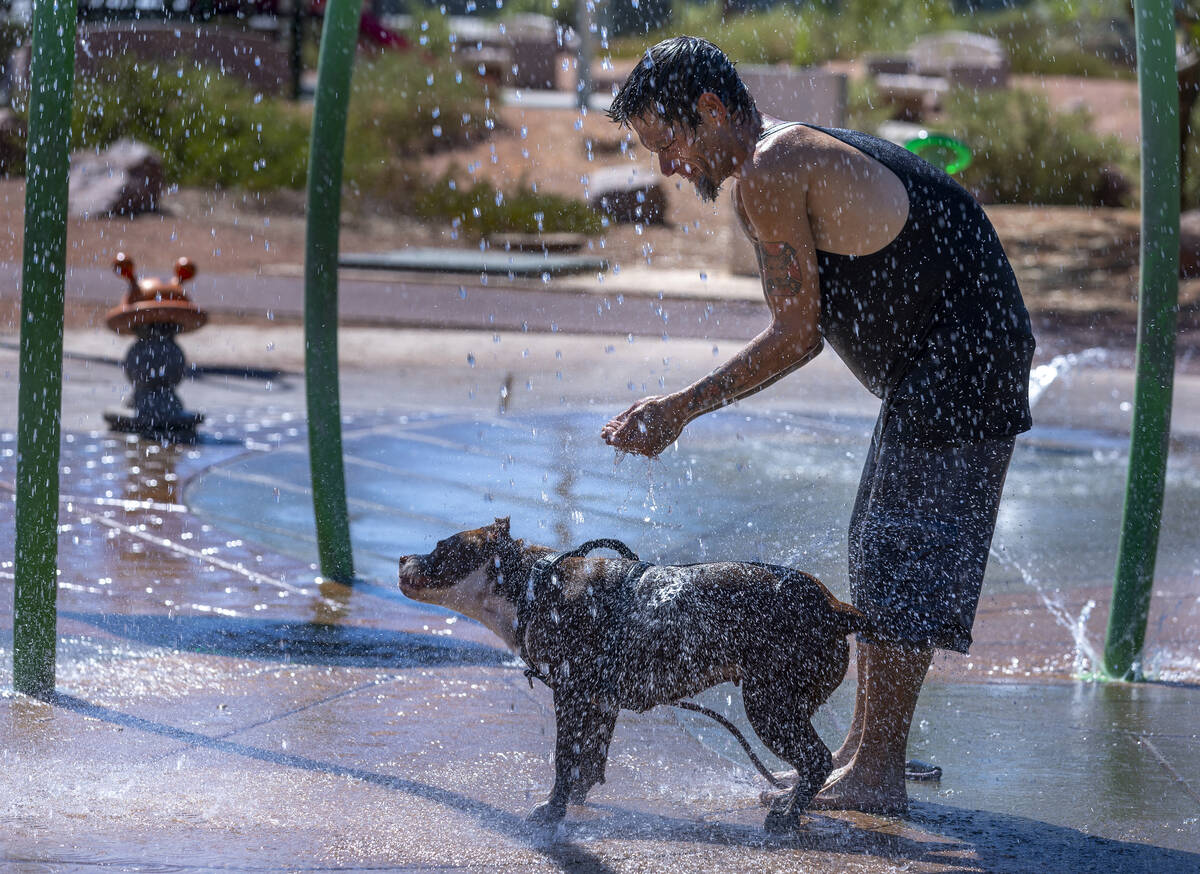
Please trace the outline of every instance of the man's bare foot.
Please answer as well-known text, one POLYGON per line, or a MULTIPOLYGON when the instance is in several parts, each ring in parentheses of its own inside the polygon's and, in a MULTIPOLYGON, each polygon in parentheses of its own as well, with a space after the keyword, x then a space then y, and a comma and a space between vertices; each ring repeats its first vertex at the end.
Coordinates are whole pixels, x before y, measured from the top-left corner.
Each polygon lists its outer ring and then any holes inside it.
POLYGON ((831 773, 825 785, 809 804, 809 809, 820 810, 853 810, 871 814, 893 816, 904 815, 908 809, 907 795, 902 776, 897 785, 888 780, 881 786, 871 785, 862 780, 853 768, 845 765, 831 773))
POLYGON ((857 750, 859 737, 857 736, 852 739, 848 737, 845 743, 837 750, 832 755, 832 762, 834 770, 842 768, 849 764, 857 750))

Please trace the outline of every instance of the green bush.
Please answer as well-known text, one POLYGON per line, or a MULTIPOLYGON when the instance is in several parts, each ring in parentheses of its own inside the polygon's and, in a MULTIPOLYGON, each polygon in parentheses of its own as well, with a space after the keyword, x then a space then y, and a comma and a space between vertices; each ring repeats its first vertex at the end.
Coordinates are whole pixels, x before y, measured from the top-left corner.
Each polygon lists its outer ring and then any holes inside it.
POLYGON ((351 191, 389 210, 411 212, 413 196, 421 186, 420 158, 427 153, 455 148, 485 140, 496 125, 489 100, 478 78, 459 70, 452 61, 418 51, 400 53, 390 52, 361 57, 356 64, 348 113, 344 177, 351 191))
MULTIPOLYGON (((243 84, 211 69, 138 61, 127 57, 107 64, 99 76, 77 83, 73 132, 75 148, 102 149, 122 138, 134 138, 158 149, 163 155, 165 176, 169 184, 260 191, 303 188, 306 180, 312 106, 260 95, 243 84)), ((344 174, 347 184, 369 191, 413 175, 409 165, 420 155, 485 139, 495 124, 487 97, 475 77, 461 74, 451 61, 415 52, 365 55, 356 65, 348 114, 344 174)))
POLYGON ((1200 208, 1200 102, 1193 110, 1189 120, 1190 133, 1187 151, 1184 157, 1184 165, 1182 169, 1182 208, 1187 209, 1193 209, 1200 208))
MULTIPOLYGON (((12 53, 18 48, 24 44, 28 37, 28 30, 26 26, 18 22, 3 18, 0 22, 0 80, 8 74, 8 66, 12 53)), ((4 5, 0 2, 0 10, 4 10, 4 5)))
POLYGON ((1043 1, 1019 8, 993 13, 979 13, 974 18, 970 29, 997 38, 1006 48, 1013 72, 1024 74, 1093 76, 1099 78, 1130 78, 1134 77, 1133 56, 1127 55, 1132 29, 1127 9, 1129 0, 1100 0, 1085 4, 1061 0, 1051 2, 1043 1))
POLYGON ((241 83, 208 69, 125 59, 111 61, 96 77, 77 83, 73 131, 74 148, 101 149, 122 138, 133 138, 156 148, 162 155, 167 183, 185 186, 236 188, 257 191, 302 187, 305 177, 311 113, 288 102, 257 95, 241 83))
POLYGON ((799 7, 788 3, 767 10, 725 15, 720 0, 701 3, 686 3, 678 6, 671 24, 651 34, 625 37, 613 42, 612 53, 621 56, 637 56, 656 41, 678 35, 701 35, 717 43, 736 63, 790 63, 800 66, 814 65, 837 58, 850 59, 872 52, 903 51, 917 36, 952 28, 958 19, 953 14, 949 0, 845 0, 836 8, 815 2, 799 7))
POLYGON ((414 201, 414 213, 424 219, 449 223, 456 230, 470 236, 485 236, 497 233, 550 233, 559 232, 598 233, 602 227, 601 216, 579 200, 558 195, 537 192, 523 180, 507 192, 502 192, 486 181, 480 181, 468 186, 459 184, 451 172, 434 184, 417 192, 414 201))
POLYGON ((625 57, 640 55, 648 45, 671 36, 687 34, 702 35, 718 44, 738 63, 792 63, 800 66, 820 64, 833 59, 850 60, 873 54, 904 52, 918 37, 950 30, 965 30, 994 36, 1006 46, 1014 72, 1026 73, 1088 75, 1108 78, 1133 75, 1130 66, 1123 58, 1113 57, 1122 41, 1112 22, 1124 23, 1128 0, 1038 0, 1005 11, 956 14, 951 0, 830 0, 826 2, 784 3, 769 9, 726 15, 722 0, 707 0, 701 3, 679 3, 671 25, 651 34, 624 37, 613 42, 612 54, 625 57))
MULTIPOLYGON (((397 211, 454 224, 466 235, 511 232, 600 231, 602 220, 581 201, 537 192, 524 182, 505 192, 484 183, 454 187, 449 176, 431 185, 423 180, 418 161, 423 154, 480 142, 496 127, 491 103, 477 77, 461 73, 449 58, 416 51, 363 56, 356 63, 347 124, 344 176, 348 189, 397 211)), ((263 96, 212 70, 122 59, 106 65, 101 74, 77 85, 73 130, 74 148, 103 149, 122 137, 140 140, 161 152, 168 184, 264 191, 305 186, 312 106, 263 96)))
POLYGON ((347 168, 410 158, 423 154, 459 147, 487 139, 495 125, 495 115, 483 86, 477 77, 461 70, 450 60, 428 56, 419 51, 378 53, 361 57, 355 67, 347 126, 347 168))
POLYGON ((1086 111, 1052 112, 1046 98, 1018 90, 985 92, 963 90, 952 95, 946 102, 944 117, 935 127, 965 142, 973 152, 973 163, 957 178, 987 202, 1069 205, 1094 205, 1104 201, 1111 187, 1105 170, 1116 167, 1132 180, 1137 158, 1114 136, 1099 136, 1091 131, 1090 116, 1086 111))

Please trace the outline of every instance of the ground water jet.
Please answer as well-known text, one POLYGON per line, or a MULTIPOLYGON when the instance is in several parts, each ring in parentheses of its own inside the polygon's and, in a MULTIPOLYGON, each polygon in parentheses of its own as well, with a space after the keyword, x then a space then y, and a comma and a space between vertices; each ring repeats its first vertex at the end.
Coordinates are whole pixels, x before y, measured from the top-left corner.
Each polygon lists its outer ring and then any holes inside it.
POLYGON ((1087 621, 1097 602, 1089 600, 1076 618, 1072 617, 1061 601, 1048 593, 1037 578, 1025 565, 1011 557, 1006 550, 993 547, 990 553, 992 558, 1017 571, 1026 584, 1036 592, 1042 603, 1057 623, 1071 634, 1075 648, 1073 660, 1074 673, 1079 678, 1091 680, 1104 678, 1100 654, 1086 636, 1087 621))
POLYGON ((1035 406, 1049 387, 1055 382, 1079 368, 1094 365, 1102 365, 1108 362, 1111 356, 1110 350, 1094 347, 1075 352, 1058 355, 1045 364, 1033 367, 1030 372, 1029 401, 1031 408, 1035 406))

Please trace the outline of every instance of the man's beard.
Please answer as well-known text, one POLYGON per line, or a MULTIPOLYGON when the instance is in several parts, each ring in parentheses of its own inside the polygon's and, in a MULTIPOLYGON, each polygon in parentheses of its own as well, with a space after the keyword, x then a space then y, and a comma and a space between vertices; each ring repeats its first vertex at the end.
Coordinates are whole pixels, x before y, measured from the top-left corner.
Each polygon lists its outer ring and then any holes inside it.
POLYGON ((721 183, 715 181, 705 173, 701 172, 693 182, 694 187, 699 198, 706 202, 713 202, 717 201, 720 191, 721 183))

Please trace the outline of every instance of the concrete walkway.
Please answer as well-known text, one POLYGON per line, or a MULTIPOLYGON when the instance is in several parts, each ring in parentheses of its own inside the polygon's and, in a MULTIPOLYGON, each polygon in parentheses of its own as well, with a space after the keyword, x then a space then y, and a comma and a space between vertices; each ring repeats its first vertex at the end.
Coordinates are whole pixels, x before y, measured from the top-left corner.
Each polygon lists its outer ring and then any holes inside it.
MULTIPOLYGON (((528 683, 482 627, 404 602, 384 578, 349 587, 322 580, 300 550, 269 549, 192 508, 188 488, 200 475, 246 458, 303 449, 302 332, 280 319, 233 325, 228 317, 183 341, 200 377, 180 389, 185 404, 208 412, 204 442, 171 448, 103 432, 101 413, 121 398, 123 341, 93 329, 67 335, 60 552, 59 695, 47 703, 0 691, 0 866, 14 870, 415 870, 752 871, 1194 871, 1200 868, 1200 741, 1196 729, 1200 585, 1195 574, 1180 576, 1156 592, 1156 629, 1177 646, 1180 684, 1094 685, 1069 680, 1076 639, 1034 591, 998 594, 981 604, 978 645, 968 659, 940 659, 917 714, 911 752, 945 767, 942 784, 911 787, 912 812, 903 820, 839 813, 817 815, 793 838, 771 839, 762 832, 761 779, 724 748, 716 730, 661 709, 622 716, 611 753, 608 782, 552 832, 530 828, 522 817, 549 789, 553 724, 549 693, 528 683)), ((459 300, 455 284, 431 283, 426 303, 390 320, 384 297, 341 335, 343 411, 350 427, 419 420, 526 423, 566 411, 582 423, 572 442, 641 394, 672 388, 703 374, 747 336, 735 314, 749 292, 729 282, 695 304, 711 325, 693 332, 633 329, 614 316, 589 332, 521 330, 520 315, 535 295, 554 295, 581 314, 639 303, 654 317, 655 298, 561 287, 515 289, 496 327, 462 331, 396 326, 438 323, 459 300)), ((1032 440, 1048 448, 1128 430, 1131 376, 1096 354, 1049 363, 1032 440)), ((878 406, 829 354, 728 415, 793 416, 823 433, 842 427, 850 452, 878 406)), ((15 467, 15 336, 0 341, 0 491, 11 494, 15 467)), ((1180 378, 1175 441, 1182 459, 1192 458, 1200 430, 1200 382, 1180 378)), ((1109 580, 1059 593, 1062 616, 1087 619, 1089 599, 1102 601, 1088 627, 1096 634, 1109 580)), ((850 679, 822 714, 820 730, 832 744, 844 730, 854 686, 850 679)), ((11 597, 0 597, 0 690, 11 689, 11 597)), ((277 514, 269 487, 239 511, 267 519, 277 514)), ((264 292, 253 282, 226 283, 231 302, 264 292)), ((0 542, 13 542, 12 501, 0 513, 0 542)), ((10 590, 11 562, 0 567, 0 595, 10 590)))

